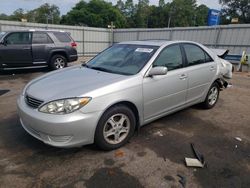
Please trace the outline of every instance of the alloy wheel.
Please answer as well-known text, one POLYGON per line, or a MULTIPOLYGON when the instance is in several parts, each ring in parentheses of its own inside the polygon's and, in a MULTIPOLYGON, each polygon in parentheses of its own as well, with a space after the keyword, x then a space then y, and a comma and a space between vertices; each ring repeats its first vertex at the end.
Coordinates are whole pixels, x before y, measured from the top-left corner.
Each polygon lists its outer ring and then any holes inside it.
POLYGON ((65 67, 65 62, 63 58, 57 57, 59 58, 56 58, 54 63, 56 68, 56 69, 60 69, 65 67))
POLYGON ((209 93, 208 100, 209 105, 211 105, 211 106, 215 104, 217 100, 218 96, 218 92, 219 94, 218 89, 218 88, 214 86, 214 87, 211 88, 209 93))
POLYGON ((130 131, 130 121, 128 117, 124 114, 116 114, 112 116, 106 121, 106 122, 103 129, 103 135, 105 140, 110 144, 118 144, 125 140, 128 135, 130 131))

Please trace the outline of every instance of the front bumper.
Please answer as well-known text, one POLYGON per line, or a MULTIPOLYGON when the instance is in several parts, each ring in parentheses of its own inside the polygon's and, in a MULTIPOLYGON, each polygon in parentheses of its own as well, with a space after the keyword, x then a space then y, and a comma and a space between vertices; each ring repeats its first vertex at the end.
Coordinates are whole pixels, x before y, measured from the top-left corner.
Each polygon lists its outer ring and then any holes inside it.
POLYGON ((20 117, 20 121, 24 129, 31 135, 49 145, 57 147, 61 147, 65 148, 72 147, 79 147, 83 145, 90 144, 94 142, 94 138, 96 126, 100 117, 102 113, 102 111, 85 114, 80 111, 77 111, 69 114, 63 115, 46 114, 38 111, 38 109, 34 109, 28 106, 25 102, 24 96, 21 95, 17 101, 18 112, 20 117))

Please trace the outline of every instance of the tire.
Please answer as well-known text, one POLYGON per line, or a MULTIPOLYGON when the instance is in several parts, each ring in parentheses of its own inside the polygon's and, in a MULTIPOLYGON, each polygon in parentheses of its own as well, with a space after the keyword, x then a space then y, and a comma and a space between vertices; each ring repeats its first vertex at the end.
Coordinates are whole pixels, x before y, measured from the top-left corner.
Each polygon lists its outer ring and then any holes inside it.
POLYGON ((213 108, 216 104, 219 98, 220 89, 219 85, 215 82, 216 83, 213 83, 209 90, 205 100, 202 104, 205 109, 209 109, 213 108))
POLYGON ((50 61, 50 67, 52 70, 56 70, 61 69, 65 67, 67 67, 67 60, 64 56, 57 54, 58 55, 53 55, 50 61))
POLYGON ((132 110, 126 106, 122 105, 118 105, 109 109, 103 114, 98 123, 95 133, 95 143, 100 149, 107 150, 111 150, 116 149, 126 144, 128 141, 133 135, 135 131, 136 123, 136 119, 134 114, 132 110))

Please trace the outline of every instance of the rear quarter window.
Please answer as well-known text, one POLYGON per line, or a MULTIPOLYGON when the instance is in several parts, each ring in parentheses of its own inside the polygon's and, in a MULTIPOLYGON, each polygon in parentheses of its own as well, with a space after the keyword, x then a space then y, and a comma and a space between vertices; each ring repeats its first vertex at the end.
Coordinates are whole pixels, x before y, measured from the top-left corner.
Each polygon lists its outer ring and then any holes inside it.
POLYGON ((59 32, 55 32, 54 34, 57 39, 61 42, 71 42, 72 40, 68 35, 67 33, 59 32))
POLYGON ((53 42, 50 38, 46 33, 33 33, 33 37, 32 42, 34 44, 44 44, 53 43, 53 42))

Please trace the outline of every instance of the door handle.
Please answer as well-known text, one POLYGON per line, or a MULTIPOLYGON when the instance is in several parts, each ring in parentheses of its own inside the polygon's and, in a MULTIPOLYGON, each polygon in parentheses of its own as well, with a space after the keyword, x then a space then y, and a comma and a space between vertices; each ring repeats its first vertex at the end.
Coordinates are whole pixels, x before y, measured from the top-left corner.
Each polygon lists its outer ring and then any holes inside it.
POLYGON ((210 69, 210 71, 214 71, 216 68, 213 66, 211 66, 210 69))
POLYGON ((184 80, 188 77, 186 74, 181 74, 179 77, 179 79, 184 80))
POLYGON ((31 50, 31 48, 29 47, 25 48, 22 49, 24 50, 31 50))

